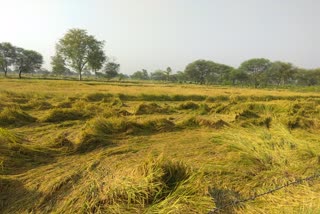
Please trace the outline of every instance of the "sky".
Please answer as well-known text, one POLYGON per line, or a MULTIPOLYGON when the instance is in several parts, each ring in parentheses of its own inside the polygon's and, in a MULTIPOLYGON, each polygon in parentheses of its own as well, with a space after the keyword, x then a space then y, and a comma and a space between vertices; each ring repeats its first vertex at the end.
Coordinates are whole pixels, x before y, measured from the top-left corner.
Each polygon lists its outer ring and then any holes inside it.
POLYGON ((50 61, 55 52, 55 45, 71 27, 85 29, 99 40, 105 40, 105 54, 112 57, 121 65, 121 73, 131 74, 138 70, 145 69, 152 71, 159 69, 165 69, 169 66, 175 71, 184 70, 187 64, 198 59, 204 59, 237 67, 245 60, 253 58, 267 58, 273 61, 279 60, 294 63, 297 67, 312 68, 320 67, 320 1, 315 0, 155 0, 0 0, 0 42, 10 42, 14 45, 28 49, 36 50, 44 56, 44 67, 51 70, 50 61))

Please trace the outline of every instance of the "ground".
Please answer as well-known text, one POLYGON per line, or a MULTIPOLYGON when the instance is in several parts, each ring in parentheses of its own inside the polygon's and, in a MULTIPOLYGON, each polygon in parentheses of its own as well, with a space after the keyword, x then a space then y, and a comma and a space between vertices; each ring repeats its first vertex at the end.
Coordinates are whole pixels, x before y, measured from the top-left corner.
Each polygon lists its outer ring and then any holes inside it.
POLYGON ((233 203, 236 201, 246 199, 292 182, 320 173, 320 142, 319 137, 320 117, 320 95, 315 88, 263 89, 175 84, 164 84, 145 82, 112 82, 21 79, 0 79, 0 213, 207 213, 215 208, 215 213, 320 213, 320 179, 316 178, 301 182, 243 203, 233 203))

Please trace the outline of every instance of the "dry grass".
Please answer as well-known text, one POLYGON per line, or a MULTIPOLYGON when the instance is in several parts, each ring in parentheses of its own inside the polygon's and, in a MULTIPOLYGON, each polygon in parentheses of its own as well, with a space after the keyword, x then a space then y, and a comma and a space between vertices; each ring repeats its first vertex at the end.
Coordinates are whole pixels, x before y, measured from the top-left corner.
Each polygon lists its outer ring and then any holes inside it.
MULTIPOLYGON (((125 83, 63 81, 43 80, 0 80, 2 88, 0 92, 0 173, 0 213, 206 213, 214 207, 221 207, 235 200, 246 198, 292 181, 312 175, 320 171, 319 127, 320 111, 320 96, 316 93, 302 89, 298 92, 286 90, 273 90, 187 85, 156 84, 135 82, 125 83)), ((233 206, 223 209, 220 213, 320 213, 320 180, 293 186, 239 206, 233 206)))

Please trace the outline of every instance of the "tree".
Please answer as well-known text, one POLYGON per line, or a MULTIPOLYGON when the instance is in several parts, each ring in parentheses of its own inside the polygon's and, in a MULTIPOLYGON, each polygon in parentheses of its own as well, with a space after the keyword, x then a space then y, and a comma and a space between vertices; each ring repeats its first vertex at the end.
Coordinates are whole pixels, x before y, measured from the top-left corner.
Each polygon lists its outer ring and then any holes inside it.
POLYGON ((209 83, 214 83, 221 84, 230 81, 230 77, 231 73, 234 68, 231 67, 226 65, 213 62, 209 61, 209 65, 211 68, 207 75, 206 81, 209 83))
POLYGON ((240 65, 239 70, 246 72, 249 76, 254 85, 255 89, 258 85, 260 85, 264 76, 263 74, 268 71, 268 70, 271 66, 271 62, 267 59, 261 58, 254 58, 256 59, 251 59, 244 62, 240 65))
POLYGON ((154 80, 163 81, 168 80, 168 75, 167 71, 157 70, 153 72, 152 72, 150 76, 150 79, 154 80))
POLYGON ((130 77, 126 74, 120 73, 118 75, 119 81, 121 81, 129 78, 130 77))
POLYGON ((297 71, 297 67, 296 69, 291 63, 287 63, 279 61, 273 62, 268 73, 268 76, 269 82, 273 83, 277 85, 281 85, 288 84, 289 80, 292 79, 297 71))
POLYGON ((117 76, 120 69, 120 64, 118 64, 114 62, 108 62, 105 66, 104 70, 107 78, 109 79, 113 78, 117 76))
POLYGON ((171 79, 174 75, 174 79, 177 81, 182 82, 180 83, 187 81, 188 79, 186 75, 183 71, 178 71, 176 74, 172 75, 171 74, 171 79))
POLYGON ((147 80, 149 79, 149 75, 147 71, 148 70, 142 69, 142 71, 137 71, 130 76, 132 79, 141 80, 147 80))
POLYGON ((21 74, 23 73, 32 72, 38 69, 40 69, 43 63, 43 59, 42 55, 35 51, 31 50, 25 50, 21 48, 16 48, 16 54, 17 52, 15 65, 19 73, 19 78, 21 78, 21 74))
POLYGON ((10 43, 4 42, 6 43, 0 43, 0 69, 4 71, 5 76, 7 76, 7 73, 9 69, 9 67, 13 65, 16 59, 16 48, 12 45, 10 43))
POLYGON ((106 61, 106 57, 104 52, 101 48, 97 47, 95 48, 93 48, 93 52, 89 54, 88 66, 97 76, 97 71, 101 69, 102 68, 105 61, 106 61))
POLYGON ((104 43, 105 42, 96 40, 94 36, 88 35, 86 30, 78 29, 70 29, 58 43, 56 46, 56 50, 57 54, 62 56, 65 60, 67 66, 68 66, 75 70, 79 75, 79 80, 82 80, 82 72, 87 64, 91 69, 97 69, 102 66, 101 61, 102 63, 104 55, 103 51, 104 43), (98 59, 94 58, 98 55, 98 59))
POLYGON ((311 86, 316 85, 320 83, 320 68, 318 69, 307 70, 305 69, 297 69, 297 71, 295 76, 298 85, 304 85, 311 86))
POLYGON ((171 67, 167 67, 166 72, 165 73, 167 77, 167 81, 171 80, 170 79, 170 75, 172 72, 172 71, 171 67))
POLYGON ((54 74, 61 75, 65 73, 68 69, 66 68, 65 61, 61 55, 59 54, 56 55, 51 58, 52 59, 51 63, 52 67, 52 71, 54 74))
POLYGON ((249 78, 248 74, 247 73, 243 71, 238 69, 235 69, 231 71, 230 75, 230 79, 233 85, 236 85, 238 83, 243 84, 247 82, 248 82, 249 78))
POLYGON ((212 68, 213 62, 204 60, 198 60, 189 64, 188 64, 185 70, 185 74, 187 75, 189 79, 197 83, 204 84, 207 80, 209 75, 212 71, 213 67, 212 68))

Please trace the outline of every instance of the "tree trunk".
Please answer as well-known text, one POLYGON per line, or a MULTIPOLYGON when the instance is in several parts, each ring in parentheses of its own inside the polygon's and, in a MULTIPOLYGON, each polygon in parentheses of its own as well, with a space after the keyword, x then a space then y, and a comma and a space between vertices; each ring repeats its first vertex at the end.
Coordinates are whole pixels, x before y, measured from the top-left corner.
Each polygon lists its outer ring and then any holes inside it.
POLYGON ((7 77, 7 70, 5 70, 4 73, 5 73, 5 77, 7 77))
POLYGON ((21 75, 22 71, 20 69, 19 74, 19 79, 21 79, 21 75))
POLYGON ((79 81, 82 81, 82 74, 80 70, 79 75, 79 81))

